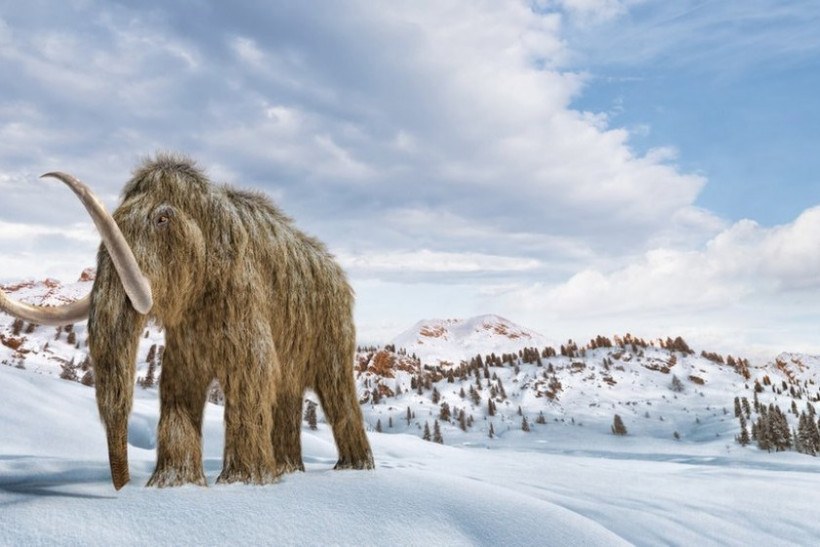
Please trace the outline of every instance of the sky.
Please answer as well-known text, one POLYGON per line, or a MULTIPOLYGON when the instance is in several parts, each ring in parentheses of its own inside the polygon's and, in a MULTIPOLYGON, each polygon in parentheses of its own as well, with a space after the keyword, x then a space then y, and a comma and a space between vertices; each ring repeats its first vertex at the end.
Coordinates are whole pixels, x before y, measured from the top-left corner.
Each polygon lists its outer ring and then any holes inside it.
POLYGON ((361 341, 384 342, 421 319, 497 313, 558 341, 629 332, 646 338, 679 334, 705 348, 754 355, 790 350, 819 353, 820 252, 820 102, 813 96, 820 83, 820 6, 813 2, 740 1, 686 2, 595 0, 356 2, 185 2, 80 0, 0 5, 0 280, 52 277, 70 281, 93 262, 99 239, 77 198, 55 181, 37 179, 42 172, 64 170, 86 181, 112 210, 135 164, 159 150, 185 151, 216 181, 264 191, 307 232, 324 240, 346 269, 357 294, 356 320, 361 341))

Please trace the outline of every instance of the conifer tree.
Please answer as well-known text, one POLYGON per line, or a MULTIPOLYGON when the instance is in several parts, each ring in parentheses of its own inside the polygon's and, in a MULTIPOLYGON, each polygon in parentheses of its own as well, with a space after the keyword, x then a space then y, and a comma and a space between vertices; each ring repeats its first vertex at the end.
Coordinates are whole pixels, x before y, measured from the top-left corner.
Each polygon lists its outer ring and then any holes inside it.
POLYGON ((438 444, 443 444, 443 439, 440 428, 439 422, 437 419, 434 423, 434 425, 433 442, 440 443, 438 444))
POLYGON ((451 411, 449 406, 447 402, 443 402, 440 407, 439 419, 443 421, 449 421, 451 417, 451 411))
POLYGON ((20 335, 22 331, 24 326, 24 322, 23 320, 18 318, 13 321, 12 326, 12 335, 14 336, 18 336, 20 335))
POLYGON ((802 452, 814 456, 820 451, 820 433, 813 419, 805 412, 800 415, 798 426, 797 435, 802 452))
POLYGON ((481 396, 478 390, 472 388, 470 394, 473 404, 477 406, 481 403, 481 396))
POLYGON ((86 386, 90 387, 94 385, 94 378, 93 371, 89 368, 84 374, 81 379, 81 383, 86 386))
POLYGON ((141 386, 146 389, 153 387, 155 383, 155 363, 153 360, 149 362, 145 377, 142 379, 141 386))
POLYGON ((525 432, 530 432, 531 430, 526 416, 523 416, 522 419, 521 429, 525 432))
POLYGON ((378 419, 376 424, 375 431, 380 433, 382 432, 382 428, 381 421, 382 420, 378 419))
POLYGON ((622 436, 627 434, 627 429, 624 424, 621 417, 617 414, 615 414, 613 419, 613 423, 611 427, 612 432, 614 435, 618 435, 622 436))
POLYGON ((490 439, 494 438, 495 433, 494 430, 493 424, 494 423, 490 422, 489 431, 488 430, 488 435, 490 439))
POLYGON ((411 410, 409 406, 408 405, 406 412, 406 420, 408 427, 409 425, 412 417, 411 414, 411 410))
POLYGON ((467 430, 467 424, 466 415, 463 409, 460 409, 458 415, 458 420, 459 426, 462 430, 466 432, 467 430))
POLYGON ((307 406, 305 410, 305 420, 307 421, 308 425, 311 430, 317 430, 317 411, 316 413, 317 404, 312 401, 308 401, 307 406))
MULTIPOLYGON (((768 424, 768 412, 761 412, 755 424, 754 430, 756 434, 758 449, 766 450, 771 453, 772 445, 770 438, 770 428, 768 424)), ((761 406, 761 409, 766 408, 761 406)))
POLYGON ((749 432, 748 432, 746 419, 744 414, 742 412, 739 417, 741 427, 741 431, 738 437, 738 441, 741 446, 747 446, 750 442, 749 432))
POLYGON ((72 381, 76 381, 78 379, 75 366, 73 360, 70 362, 61 364, 61 368, 62 370, 60 376, 61 379, 72 381))
POLYGON ((425 420, 425 422, 422 439, 426 441, 430 441, 431 439, 431 435, 429 426, 427 422, 425 420))
POLYGON ((775 406, 774 414, 777 418, 773 421, 774 429, 776 450, 781 451, 789 450, 792 446, 792 439, 791 430, 786 417, 779 407, 775 406))

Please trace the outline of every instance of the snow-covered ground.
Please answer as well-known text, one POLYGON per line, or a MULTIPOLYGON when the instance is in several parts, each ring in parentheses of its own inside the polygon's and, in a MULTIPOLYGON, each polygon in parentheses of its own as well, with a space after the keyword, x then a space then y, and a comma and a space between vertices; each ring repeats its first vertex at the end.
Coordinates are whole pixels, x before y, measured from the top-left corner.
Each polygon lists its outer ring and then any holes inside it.
MULTIPOLYGON (((378 466, 374 472, 332 471, 336 453, 327 426, 302 432, 307 472, 286 476, 279 484, 263 487, 236 485, 155 490, 143 487, 152 470, 155 454, 153 446, 158 409, 155 390, 138 390, 129 433, 132 483, 116 493, 110 482, 103 431, 97 416, 92 388, 10 367, 0 367, 0 544, 174 545, 243 544, 361 544, 614 545, 619 543, 700 545, 717 543, 742 545, 815 544, 820 534, 820 465, 817 459, 793 453, 770 454, 722 440, 692 443, 606 435, 585 428, 553 426, 554 434, 531 435, 518 431, 504 432, 490 448, 438 445, 407 434, 369 433, 378 466)), ((208 404, 205 425, 205 466, 211 484, 220 470, 222 441, 221 407, 208 404)))

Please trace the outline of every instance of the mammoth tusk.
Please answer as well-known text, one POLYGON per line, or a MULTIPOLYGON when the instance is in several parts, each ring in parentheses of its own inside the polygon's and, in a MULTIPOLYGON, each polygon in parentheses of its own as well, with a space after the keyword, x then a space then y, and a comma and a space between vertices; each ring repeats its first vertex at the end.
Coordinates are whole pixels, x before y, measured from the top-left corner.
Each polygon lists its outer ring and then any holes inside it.
POLYGON ((124 289, 136 311, 142 314, 147 314, 151 309, 153 304, 151 287, 149 282, 142 273, 128 244, 112 216, 105 209, 100 201, 86 185, 71 175, 60 172, 51 172, 40 176, 56 178, 68 185, 81 201, 92 218, 102 238, 104 244, 118 273, 124 289))
POLYGON ((47 306, 37 306, 16 302, 8 298, 4 292, 0 290, 0 310, 17 318, 39 324, 56 326, 77 323, 87 319, 89 314, 90 294, 77 301, 64 305, 51 307, 47 306))

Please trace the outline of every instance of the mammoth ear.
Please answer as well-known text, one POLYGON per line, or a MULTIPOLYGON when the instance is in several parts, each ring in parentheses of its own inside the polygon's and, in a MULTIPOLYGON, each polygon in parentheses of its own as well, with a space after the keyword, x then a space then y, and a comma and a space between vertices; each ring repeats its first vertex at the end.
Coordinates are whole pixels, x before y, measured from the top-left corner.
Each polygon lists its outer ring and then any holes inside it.
POLYGON ((209 265, 227 273, 240 266, 245 256, 249 237, 240 216, 233 207, 225 207, 225 203, 216 203, 210 217, 212 230, 210 237, 211 247, 209 255, 209 265))

